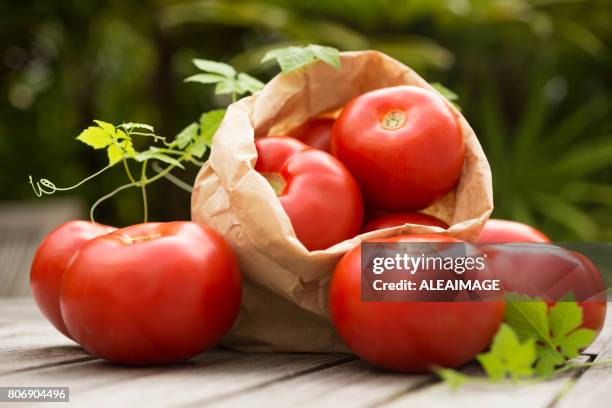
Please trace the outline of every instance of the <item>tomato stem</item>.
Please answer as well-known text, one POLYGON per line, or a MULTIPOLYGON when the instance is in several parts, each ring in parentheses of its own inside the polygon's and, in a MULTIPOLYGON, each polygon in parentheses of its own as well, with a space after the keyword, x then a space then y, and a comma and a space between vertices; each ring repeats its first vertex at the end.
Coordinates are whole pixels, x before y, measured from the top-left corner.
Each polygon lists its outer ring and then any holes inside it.
POLYGON ((406 112, 399 110, 391 110, 384 115, 382 119, 382 123, 381 124, 384 129, 389 130, 395 130, 402 127, 406 121, 406 112))
POLYGON ((287 185, 287 182, 281 174, 273 172, 261 172, 262 176, 266 179, 273 189, 276 195, 279 196, 283 193, 287 185))
POLYGON ((145 160, 142 165, 141 174, 141 180, 140 180, 143 202, 143 213, 144 222, 145 224, 148 220, 148 202, 146 188, 147 177, 146 174, 146 169, 148 161, 146 160, 145 160))

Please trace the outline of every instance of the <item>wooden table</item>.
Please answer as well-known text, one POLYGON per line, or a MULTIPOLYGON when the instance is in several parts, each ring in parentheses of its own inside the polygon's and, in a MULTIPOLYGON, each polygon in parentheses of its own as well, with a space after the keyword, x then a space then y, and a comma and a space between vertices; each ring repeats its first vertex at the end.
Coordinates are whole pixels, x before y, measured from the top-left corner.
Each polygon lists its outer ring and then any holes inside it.
MULTIPOLYGON (((343 406, 470 407, 544 407, 549 408, 612 407, 612 367, 592 368, 563 376, 541 383, 520 386, 471 384, 453 392, 433 375, 403 375, 380 370, 350 355, 332 354, 250 354, 217 349, 203 354, 187 363, 166 367, 132 368, 111 365, 87 354, 75 344, 62 336, 43 319, 30 298, 0 299, 0 386, 53 386, 70 387, 70 406, 131 406, 161 407, 184 406, 282 406, 336 407, 343 406)), ((598 339, 584 354, 583 359, 591 360, 612 359, 612 319, 608 319, 607 326, 598 339)), ((63 403, 22 403, 4 404, 17 407, 50 405, 55 408, 63 403)), ((475 371, 474 365, 463 369, 475 371)))

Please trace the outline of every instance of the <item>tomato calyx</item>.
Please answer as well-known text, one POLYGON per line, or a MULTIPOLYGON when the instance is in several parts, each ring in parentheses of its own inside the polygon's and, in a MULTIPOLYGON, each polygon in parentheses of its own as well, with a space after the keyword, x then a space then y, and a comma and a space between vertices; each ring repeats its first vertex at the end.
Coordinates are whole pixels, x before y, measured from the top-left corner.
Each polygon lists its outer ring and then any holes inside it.
POLYGON ((133 236, 128 236, 129 242, 127 243, 131 244, 144 242, 156 239, 161 237, 162 235, 161 233, 157 232, 155 233, 148 234, 133 236))
POLYGON ((282 195, 287 185, 287 181, 285 179, 280 173, 274 172, 262 172, 261 175, 266 179, 273 189, 277 197, 278 196, 282 195))
POLYGON ((394 109, 387 112, 383 117, 381 121, 381 126, 386 130, 395 130, 401 128, 405 124, 406 120, 406 114, 403 110, 394 109))

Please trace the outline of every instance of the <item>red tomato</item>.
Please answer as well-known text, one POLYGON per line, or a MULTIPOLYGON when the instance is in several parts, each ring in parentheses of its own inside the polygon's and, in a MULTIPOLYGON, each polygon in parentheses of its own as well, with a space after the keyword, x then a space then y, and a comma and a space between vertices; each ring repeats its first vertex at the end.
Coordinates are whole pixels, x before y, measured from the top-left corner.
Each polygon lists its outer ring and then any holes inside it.
MULTIPOLYGON (((571 291, 576 297, 579 305, 583 310, 583 327, 592 329, 598 332, 602 329, 605 319, 607 304, 605 292, 605 285, 599 272, 594 264, 584 255, 549 245, 519 246, 497 245, 486 245, 482 248, 489 256, 489 269, 501 280, 506 290, 525 295, 545 298, 551 308, 557 300, 571 291)), ((526 224, 500 219, 488 219, 477 241, 482 244, 502 243, 551 243, 550 239, 542 232, 526 224)))
POLYGON ((429 215, 412 212, 407 212, 405 213, 394 213, 381 216, 366 223, 362 229, 362 233, 409 224, 425 225, 430 226, 434 226, 446 229, 448 225, 437 218, 429 215))
POLYGON ((289 218, 298 239, 310 250, 324 249, 358 234, 363 217, 363 205, 358 185, 344 166, 333 156, 320 150, 310 148, 297 140, 289 137, 276 136, 263 138, 256 141, 258 156, 255 169, 259 172, 270 182, 289 218))
POLYGON ((116 229, 109 226, 78 220, 74 220, 62 224, 48 235, 40 245, 33 259, 30 275, 30 285, 36 302, 43 315, 63 334, 70 337, 63 320, 60 309, 60 288, 63 275, 70 261, 84 243, 98 236, 106 234, 116 229))
POLYGON ((596 266, 585 256, 576 252, 553 245, 540 243, 536 245, 521 244, 491 245, 486 245, 481 248, 488 256, 488 268, 496 278, 501 280, 502 287, 508 291, 528 296, 543 298, 551 308, 560 299, 571 294, 583 310, 583 323, 581 327, 589 328, 598 332, 602 329, 605 319, 607 303, 606 297, 605 284, 601 275, 596 266))
POLYGON ((457 118, 442 98, 433 92, 413 86, 397 86, 368 92, 352 100, 342 111, 335 123, 332 134, 332 151, 347 167, 357 180, 367 201, 377 208, 389 211, 411 211, 425 208, 452 189, 459 179, 463 164, 465 148, 461 129, 457 118))
POLYGON ((499 219, 489 219, 482 230, 478 240, 479 243, 501 243, 524 242, 533 242, 548 243, 552 241, 542 232, 528 225, 518 222, 499 219))
MULTIPOLYGON (((481 302, 368 302, 361 300, 361 247, 357 246, 346 254, 337 265, 330 284, 329 303, 332 320, 338 332, 350 349, 360 357, 377 365, 394 370, 410 372, 426 372, 433 366, 454 367, 464 364, 489 345, 503 318, 505 304, 501 301, 481 302)), ((457 239, 438 235, 405 235, 385 239, 371 240, 378 242, 427 242, 460 243, 457 239)))
POLYGON ((84 245, 65 271, 60 294, 62 315, 72 337, 90 353, 115 363, 140 365, 178 362, 196 355, 218 342, 231 327, 238 313, 241 299, 241 279, 235 256, 225 240, 210 228, 190 222, 171 222, 134 225, 91 240, 84 245))
POLYGON ((327 152, 331 152, 331 134, 335 119, 323 117, 324 118, 315 118, 308 121, 293 130, 288 135, 295 138, 310 146, 327 152))

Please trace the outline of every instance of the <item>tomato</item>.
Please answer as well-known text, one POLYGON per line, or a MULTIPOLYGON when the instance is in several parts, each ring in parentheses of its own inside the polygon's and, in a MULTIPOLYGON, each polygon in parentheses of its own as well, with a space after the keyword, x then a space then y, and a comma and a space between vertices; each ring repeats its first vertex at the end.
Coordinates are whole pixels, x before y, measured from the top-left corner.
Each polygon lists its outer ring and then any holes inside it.
POLYGON ((456 184, 461 174, 465 150, 462 132, 458 119, 441 97, 433 92, 413 86, 398 86, 371 91, 356 98, 347 104, 334 124, 332 135, 332 152, 343 162, 359 183, 365 200, 377 208, 388 211, 412 211, 425 208, 452 189, 456 184))
POLYGON ((478 240, 479 243, 500 243, 523 242, 533 242, 548 243, 552 241, 542 232, 528 225, 513 221, 498 219, 489 219, 482 230, 478 240))
MULTIPOLYGON (((503 318, 504 301, 476 302, 422 302, 412 301, 383 302, 363 301, 361 297, 361 247, 357 246, 346 254, 336 267, 330 284, 329 303, 331 318, 338 332, 350 349, 360 357, 374 364, 394 370, 410 372, 426 372, 433 366, 454 367, 464 364, 489 345, 503 318)), ((438 235, 405 235, 386 239, 370 240, 377 242, 423 242, 462 243, 454 238, 438 235)))
POLYGON ((347 169, 333 156, 323 151, 311 148, 295 139, 288 137, 276 136, 263 138, 256 141, 258 156, 255 169, 267 179, 278 197, 290 220, 297 237, 308 250, 324 249, 356 235, 359 231, 363 216, 363 207, 359 187, 347 169))
POLYGON ((605 284, 601 275, 596 266, 585 256, 577 252, 550 244, 539 243, 535 245, 526 244, 486 245, 481 248, 488 256, 488 268, 496 278, 501 280, 503 288, 507 291, 529 296, 543 298, 551 308, 559 300, 568 295, 572 296, 583 310, 583 322, 581 327, 589 328, 598 332, 602 329, 605 318, 607 305, 605 284))
POLYGON ((209 348, 221 339, 231 327, 238 313, 241 299, 241 279, 235 256, 225 240, 210 228, 190 222, 172 222, 134 225, 91 240, 84 245, 70 264, 64 275, 60 296, 62 314, 69 332, 79 344, 92 354, 115 363, 135 365, 171 363, 187 359, 209 348))
POLYGON ((310 146, 327 152, 331 152, 331 133, 335 120, 332 118, 323 117, 321 118, 315 118, 308 121, 289 132, 289 136, 296 138, 310 146))
POLYGON ((366 223, 362 229, 362 233, 409 224, 425 225, 430 226, 434 226, 446 229, 448 225, 437 218, 429 215, 413 212, 406 212, 404 213, 394 213, 381 216, 366 223))
POLYGON ((63 334, 70 337, 61 315, 59 294, 63 275, 70 261, 84 243, 98 236, 103 235, 115 230, 115 228, 85 221, 73 220, 59 226, 46 237, 37 250, 32 263, 30 275, 30 285, 36 302, 43 315, 63 334))
POLYGON ((605 292, 605 286, 600 273, 594 264, 584 255, 551 245, 542 245, 552 242, 544 233, 528 225, 519 222, 497 219, 488 219, 479 237, 478 241, 488 256, 489 269, 502 283, 506 290, 524 295, 543 298, 551 308, 556 301, 571 292, 576 298, 578 304, 583 310, 583 327, 592 329, 598 332, 602 329, 605 319, 607 304, 605 292), (494 243, 535 243, 540 245, 486 245, 494 243))

